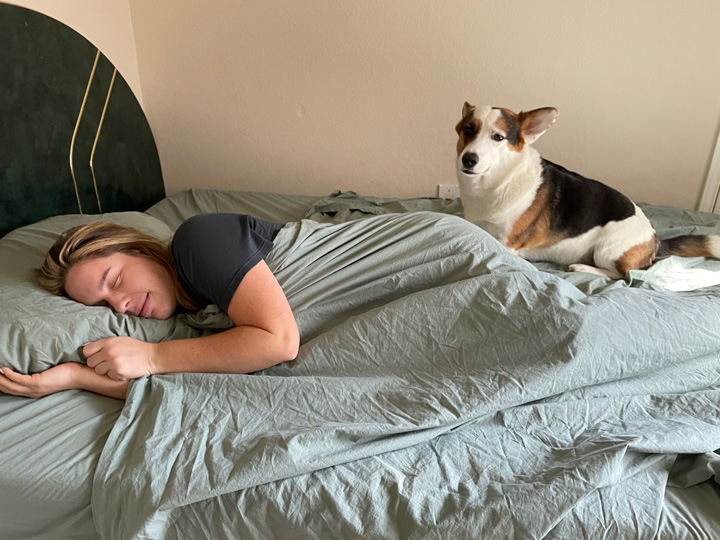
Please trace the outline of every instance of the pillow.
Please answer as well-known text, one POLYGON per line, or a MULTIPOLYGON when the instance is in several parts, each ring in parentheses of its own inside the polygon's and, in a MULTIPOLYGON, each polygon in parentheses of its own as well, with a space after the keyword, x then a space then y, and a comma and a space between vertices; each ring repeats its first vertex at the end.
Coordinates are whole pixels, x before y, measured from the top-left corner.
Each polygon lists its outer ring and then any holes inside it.
POLYGON ((169 224, 173 231, 185 220, 197 214, 219 212, 249 214, 254 217, 284 223, 303 220, 308 209, 318 198, 313 196, 287 195, 245 191, 192 189, 171 194, 148 209, 147 214, 154 216, 169 224))
POLYGON ((99 220, 130 226, 168 242, 172 235, 170 228, 158 219, 139 212, 124 212, 99 215, 66 215, 53 217, 12 231, 0 240, 0 367, 7 366, 22 373, 33 373, 45 370, 59 363, 73 361, 85 363, 81 350, 86 343, 111 336, 130 336, 145 341, 154 342, 202 335, 200 330, 195 329, 174 318, 162 321, 119 314, 106 307, 88 307, 66 298, 52 295, 38 284, 33 270, 42 266, 46 252, 62 232, 74 226, 99 220))

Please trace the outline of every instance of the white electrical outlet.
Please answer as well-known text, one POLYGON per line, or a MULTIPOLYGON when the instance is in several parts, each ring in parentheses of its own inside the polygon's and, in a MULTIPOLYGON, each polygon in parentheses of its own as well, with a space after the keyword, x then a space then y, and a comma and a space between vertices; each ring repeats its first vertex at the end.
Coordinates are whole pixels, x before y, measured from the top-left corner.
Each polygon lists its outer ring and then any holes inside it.
POLYGON ((460 197, 459 184, 438 184, 438 197, 445 199, 454 199, 460 197))

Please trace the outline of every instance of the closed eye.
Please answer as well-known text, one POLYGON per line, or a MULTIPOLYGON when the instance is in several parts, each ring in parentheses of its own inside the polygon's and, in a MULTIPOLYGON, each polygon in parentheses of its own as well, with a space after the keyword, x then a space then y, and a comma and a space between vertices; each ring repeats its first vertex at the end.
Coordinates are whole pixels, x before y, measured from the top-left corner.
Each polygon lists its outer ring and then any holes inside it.
POLYGON ((112 290, 116 289, 118 286, 120 282, 120 274, 118 274, 118 275, 115 279, 111 287, 112 290))

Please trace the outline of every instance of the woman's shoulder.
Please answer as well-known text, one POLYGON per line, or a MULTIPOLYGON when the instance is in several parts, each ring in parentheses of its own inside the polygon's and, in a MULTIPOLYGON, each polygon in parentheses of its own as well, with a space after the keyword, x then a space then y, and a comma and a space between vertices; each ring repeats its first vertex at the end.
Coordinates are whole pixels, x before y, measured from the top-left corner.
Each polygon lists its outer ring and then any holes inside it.
POLYGON ((246 226, 248 224, 248 220, 251 216, 241 214, 221 213, 205 213, 195 215, 188 218, 180 224, 175 233, 175 236, 198 232, 202 233, 213 232, 221 229, 246 226))
POLYGON ((187 219, 175 231, 172 242, 172 252, 176 259, 183 254, 200 254, 214 251, 221 244, 229 242, 235 244, 245 236, 249 227, 248 216, 239 214, 212 213, 210 214, 198 214, 187 219))
POLYGON ((271 241, 283 225, 277 222, 261 219, 247 214, 229 213, 206 213, 193 216, 185 220, 178 228, 175 233, 174 238, 184 238, 191 240, 196 238, 207 239, 214 236, 223 235, 230 235, 236 238, 254 232, 271 241))
POLYGON ((226 310, 231 297, 244 275, 272 249, 274 236, 282 225, 265 222, 267 226, 252 216, 240 214, 214 213, 193 216, 181 224, 173 238, 171 250, 179 277, 186 286, 192 289, 194 296, 216 303, 226 310))

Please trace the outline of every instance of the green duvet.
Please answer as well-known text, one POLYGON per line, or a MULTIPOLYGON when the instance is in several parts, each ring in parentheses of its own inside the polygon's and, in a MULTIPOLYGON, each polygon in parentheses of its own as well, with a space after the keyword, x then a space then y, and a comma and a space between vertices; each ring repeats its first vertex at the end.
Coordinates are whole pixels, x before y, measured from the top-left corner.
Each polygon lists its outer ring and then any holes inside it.
MULTIPOLYGON (((101 456, 94 481, 92 503, 98 532, 108 538, 651 538, 661 531, 666 486, 697 483, 712 477, 720 441, 720 289, 677 293, 643 283, 598 281, 591 276, 566 276, 562 269, 540 269, 512 255, 480 229, 468 224, 459 233, 456 218, 423 212, 395 216, 368 200, 335 210, 329 200, 318 203, 324 221, 348 219, 327 243, 328 226, 307 220, 282 230, 268 261, 286 291, 301 328, 303 343, 297 361, 245 376, 187 374, 158 376, 136 381, 101 456), (685 458, 686 475, 668 480, 680 453, 704 457, 685 458)), ((194 323, 219 324, 209 310, 194 323)))

